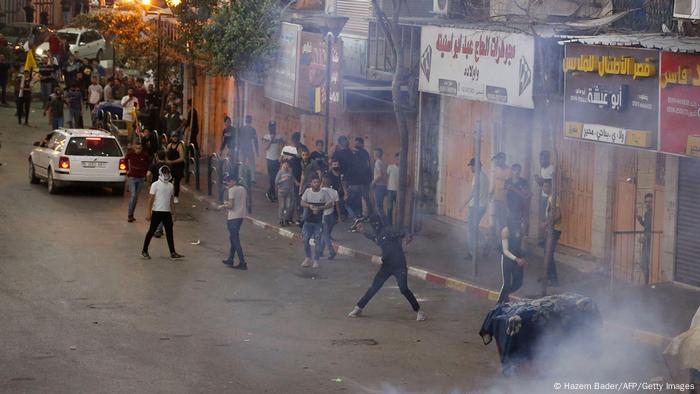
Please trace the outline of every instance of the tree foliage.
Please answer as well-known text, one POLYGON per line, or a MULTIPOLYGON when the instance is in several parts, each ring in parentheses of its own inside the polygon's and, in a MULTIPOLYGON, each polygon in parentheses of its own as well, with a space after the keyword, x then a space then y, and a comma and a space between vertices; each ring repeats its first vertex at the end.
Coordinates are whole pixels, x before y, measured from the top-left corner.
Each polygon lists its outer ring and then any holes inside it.
POLYGON ((279 12, 276 0, 232 0, 223 4, 212 17, 212 22, 204 28, 205 43, 210 59, 210 64, 213 71, 222 75, 237 76, 254 67, 258 72, 263 70, 277 44, 277 33, 280 27, 279 12))
POLYGON ((152 68, 154 60, 152 54, 156 52, 157 40, 154 23, 145 21, 139 8, 122 8, 118 10, 100 10, 80 15, 73 19, 70 25, 75 27, 95 29, 103 34, 117 50, 117 62, 122 65, 128 65, 134 68, 152 68))
POLYGON ((187 57, 188 61, 195 62, 206 61, 209 57, 205 47, 204 32, 205 27, 210 23, 210 19, 212 12, 218 5, 218 0, 184 0, 177 6, 170 8, 178 22, 178 34, 175 39, 168 42, 168 45, 177 53, 183 56, 187 57))

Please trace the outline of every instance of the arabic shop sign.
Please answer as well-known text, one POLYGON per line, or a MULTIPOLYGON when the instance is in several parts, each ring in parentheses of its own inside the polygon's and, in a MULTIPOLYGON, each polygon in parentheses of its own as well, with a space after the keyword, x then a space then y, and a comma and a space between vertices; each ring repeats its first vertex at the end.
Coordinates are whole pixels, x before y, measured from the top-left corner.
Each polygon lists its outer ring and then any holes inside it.
POLYGON ((658 99, 659 95, 658 88, 659 79, 658 72, 659 57, 658 51, 637 49, 567 44, 563 64, 565 76, 565 103, 564 107, 565 125, 564 136, 608 143, 633 146, 656 150, 659 116, 658 99))
POLYGON ((287 23, 283 22, 280 34, 278 47, 273 67, 271 67, 264 86, 265 96, 273 100, 292 106, 296 106, 296 86, 298 78, 298 59, 299 33, 302 29, 301 25, 287 23))
POLYGON ((700 157, 700 56, 678 53, 662 52, 659 82, 660 92, 660 137, 659 150, 668 153, 691 156, 700 157))
POLYGON ((532 37, 524 34, 450 28, 434 26, 423 26, 421 36, 421 52, 419 82, 419 91, 455 96, 471 100, 484 101, 524 108, 534 108, 533 89, 534 41, 532 37))

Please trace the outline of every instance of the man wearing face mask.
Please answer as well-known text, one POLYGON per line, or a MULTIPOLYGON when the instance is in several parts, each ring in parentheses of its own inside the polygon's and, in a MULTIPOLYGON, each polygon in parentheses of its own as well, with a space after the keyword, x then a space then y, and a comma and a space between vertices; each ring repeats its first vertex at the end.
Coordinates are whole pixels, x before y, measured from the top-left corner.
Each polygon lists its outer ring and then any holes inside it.
POLYGON ((173 224, 175 212, 174 197, 174 187, 171 181, 171 172, 169 166, 162 166, 159 170, 159 179, 150 186, 149 210, 145 219, 150 221, 150 226, 145 238, 141 255, 146 259, 151 259, 148 250, 150 242, 159 225, 163 223, 170 253, 171 259, 179 259, 184 257, 176 252, 174 247, 173 224))

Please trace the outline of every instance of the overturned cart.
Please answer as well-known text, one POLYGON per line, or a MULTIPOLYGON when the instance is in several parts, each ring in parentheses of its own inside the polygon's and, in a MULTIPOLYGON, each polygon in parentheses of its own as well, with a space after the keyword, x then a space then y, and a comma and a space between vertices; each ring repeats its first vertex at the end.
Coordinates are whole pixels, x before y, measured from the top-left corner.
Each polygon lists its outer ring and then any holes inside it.
POLYGON ((600 313, 596 304, 590 298, 571 293, 566 293, 544 297, 539 299, 497 304, 488 314, 483 323, 479 334, 487 346, 495 338, 500 357, 503 373, 507 375, 526 373, 533 368, 537 371, 539 362, 547 362, 547 356, 570 344, 592 341, 597 342, 602 323, 600 313))

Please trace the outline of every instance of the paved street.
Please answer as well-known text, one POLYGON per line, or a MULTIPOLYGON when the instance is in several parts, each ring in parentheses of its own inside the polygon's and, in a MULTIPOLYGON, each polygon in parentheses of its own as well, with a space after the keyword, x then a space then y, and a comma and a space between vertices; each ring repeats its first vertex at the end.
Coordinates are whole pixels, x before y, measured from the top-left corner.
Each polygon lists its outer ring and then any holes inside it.
MULTIPOLYGON (((345 258, 323 263, 321 270, 303 270, 298 266, 304 255, 300 244, 244 224, 242 240, 248 257, 249 271, 239 272, 220 264, 228 248, 223 213, 207 211, 188 196, 183 197, 175 227, 176 249, 187 257, 181 261, 170 261, 164 239, 152 242, 150 262, 138 256, 146 229, 144 197, 140 200, 135 223, 126 223, 126 198, 112 196, 105 190, 70 190, 54 197, 48 194, 45 184, 29 185, 25 161, 32 143, 47 132, 38 109, 30 116, 31 127, 17 127, 10 108, 0 108, 0 258, 0 348, 0 392, 44 393, 189 393, 194 392, 269 393, 346 393, 547 392, 555 378, 524 382, 502 378, 495 344, 485 347, 477 333, 491 302, 410 279, 410 283, 430 320, 416 323, 414 314, 391 280, 366 309, 364 318, 353 320, 344 317, 370 283, 377 266, 345 258)), ((609 351, 596 362, 607 373, 602 377, 644 381, 667 374, 655 351, 611 337, 609 351)), ((588 379, 597 370, 586 363, 556 364, 564 378, 574 379, 571 370, 588 379)))

